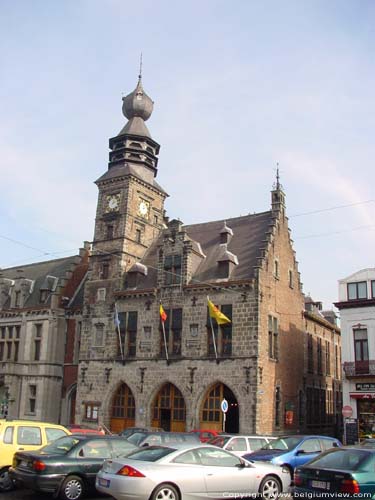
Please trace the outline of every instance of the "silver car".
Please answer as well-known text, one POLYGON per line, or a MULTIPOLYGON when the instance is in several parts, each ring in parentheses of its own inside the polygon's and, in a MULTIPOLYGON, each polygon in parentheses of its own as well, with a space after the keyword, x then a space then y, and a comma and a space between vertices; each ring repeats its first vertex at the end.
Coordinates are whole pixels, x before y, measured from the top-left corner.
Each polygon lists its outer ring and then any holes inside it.
POLYGON ((196 446, 170 447, 152 446, 132 452, 123 458, 106 460, 96 478, 96 487, 98 491, 110 495, 118 500, 192 500, 212 498, 217 499, 239 499, 252 496, 256 499, 259 493, 266 499, 276 499, 281 492, 288 492, 291 478, 288 470, 279 466, 263 463, 253 464, 227 451, 213 446, 203 445, 196 446))

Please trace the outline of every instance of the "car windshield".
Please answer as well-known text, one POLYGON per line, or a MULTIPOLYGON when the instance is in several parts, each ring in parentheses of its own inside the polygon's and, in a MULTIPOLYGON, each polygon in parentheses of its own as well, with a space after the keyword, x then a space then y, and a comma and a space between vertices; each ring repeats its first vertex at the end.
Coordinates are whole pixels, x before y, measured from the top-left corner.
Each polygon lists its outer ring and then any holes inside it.
POLYGON ((147 432, 135 432, 126 438, 127 440, 128 441, 136 445, 137 445, 147 436, 147 432))
POLYGON ((73 449, 81 440, 73 436, 68 436, 59 439, 45 446, 40 450, 42 454, 50 454, 63 455, 67 453, 73 449))
POLYGON ((308 466, 314 468, 331 469, 353 471, 357 469, 364 461, 371 457, 371 452, 366 450, 352 449, 337 449, 334 451, 329 451, 320 455, 309 462, 308 466))
POLYGON ((213 438, 212 438, 207 441, 207 445, 208 444, 220 447, 224 447, 226 443, 230 440, 232 436, 217 436, 213 438))
POLYGON ((135 451, 127 455, 127 458, 132 458, 130 459, 150 462, 155 462, 160 459, 177 450, 169 447, 163 447, 151 446, 144 449, 135 451))
POLYGON ((299 437, 283 437, 285 438, 281 438, 274 440, 270 441, 267 445, 263 446, 262 449, 275 450, 289 451, 295 448, 301 440, 301 438, 299 437))

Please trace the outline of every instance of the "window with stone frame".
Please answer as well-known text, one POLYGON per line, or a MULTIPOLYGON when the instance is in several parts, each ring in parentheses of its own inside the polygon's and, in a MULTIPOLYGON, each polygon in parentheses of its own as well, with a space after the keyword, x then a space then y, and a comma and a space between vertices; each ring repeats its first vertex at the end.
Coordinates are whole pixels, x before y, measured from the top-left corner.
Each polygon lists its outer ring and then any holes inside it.
POLYGON ((325 341, 325 357, 326 371, 326 375, 331 375, 331 360, 330 351, 331 345, 329 341, 325 341))
POLYGON ((277 361, 279 358, 279 330, 278 319, 270 314, 268 317, 268 348, 269 358, 277 361))
POLYGON ((223 357, 228 357, 232 355, 232 304, 223 304, 225 305, 216 306, 231 322, 226 324, 218 325, 215 319, 210 318, 209 311, 207 307, 207 320, 206 324, 207 334, 207 355, 210 357, 215 357, 215 344, 216 346, 216 351, 218 356, 223 357))
POLYGON ((372 280, 371 283, 371 298, 375 298, 375 280, 372 280))
POLYGON ((85 402, 84 416, 84 420, 88 421, 97 422, 98 422, 99 414, 100 403, 94 402, 87 402, 86 404, 85 402))
POLYGON ((312 334, 308 334, 307 341, 307 369, 308 373, 313 374, 314 372, 314 364, 313 345, 313 336, 312 334))
POLYGON ((117 355, 119 356, 123 355, 125 357, 135 357, 136 355, 137 332, 138 316, 137 311, 132 311, 128 312, 118 312, 119 324, 119 335, 117 335, 117 355))
POLYGON ((177 254, 178 255, 171 255, 165 256, 164 261, 164 265, 165 285, 172 285, 181 283, 182 263, 182 259, 181 255, 177 254))
POLYGON ((100 268, 100 278, 104 280, 109 278, 110 266, 109 262, 107 261, 105 261, 101 263, 100 268))
POLYGON ((165 341, 164 340, 163 324, 160 319, 160 346, 159 350, 161 357, 166 357, 166 348, 169 355, 176 356, 181 356, 182 330, 182 308, 177 308, 175 309, 164 309, 167 316, 165 323, 164 321, 165 341))
POLYGON ((339 355, 339 349, 337 344, 335 344, 335 357, 334 374, 334 378, 337 379, 339 378, 339 368, 340 364, 339 355))
POLYGON ((43 326, 42 323, 38 323, 34 324, 34 357, 33 355, 34 361, 40 361, 41 357, 41 350, 42 334, 42 330, 43 326))
POLYGON ((93 342, 92 346, 95 347, 100 347, 104 345, 104 324, 102 323, 97 323, 93 326, 95 326, 93 342))
POLYGON ((322 374, 323 373, 322 362, 322 339, 319 337, 318 336, 317 343, 317 372, 318 374, 322 374))
POLYGON ((5 346, 5 342, 4 341, 0 341, 0 362, 3 361, 4 357, 5 346))
POLYGON ((37 387, 35 384, 34 384, 30 384, 28 387, 29 399, 29 403, 28 412, 34 414, 36 410, 37 387))

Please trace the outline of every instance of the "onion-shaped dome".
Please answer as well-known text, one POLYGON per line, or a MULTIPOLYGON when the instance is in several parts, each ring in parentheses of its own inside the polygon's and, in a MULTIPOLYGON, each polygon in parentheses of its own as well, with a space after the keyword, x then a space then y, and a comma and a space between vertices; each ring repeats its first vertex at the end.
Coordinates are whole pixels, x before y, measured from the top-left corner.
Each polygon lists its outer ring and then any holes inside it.
POLYGON ((130 120, 135 117, 140 117, 145 121, 149 119, 152 113, 153 109, 153 102, 149 96, 144 92, 141 81, 140 77, 137 86, 135 90, 122 99, 123 101, 122 111, 125 117, 130 120))

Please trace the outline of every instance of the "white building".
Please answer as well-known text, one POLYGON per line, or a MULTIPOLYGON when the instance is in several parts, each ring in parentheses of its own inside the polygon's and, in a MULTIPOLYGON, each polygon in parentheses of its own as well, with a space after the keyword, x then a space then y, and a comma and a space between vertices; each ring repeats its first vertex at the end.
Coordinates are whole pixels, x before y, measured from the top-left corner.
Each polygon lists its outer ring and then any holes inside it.
POLYGON ((343 378, 343 405, 351 406, 353 410, 353 418, 357 419, 360 437, 372 434, 375 436, 375 268, 359 270, 350 276, 339 281, 339 302, 334 305, 339 308, 341 317, 342 357, 344 373, 343 378))

